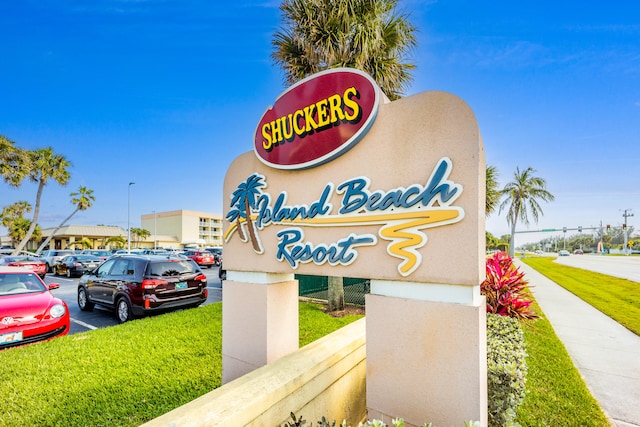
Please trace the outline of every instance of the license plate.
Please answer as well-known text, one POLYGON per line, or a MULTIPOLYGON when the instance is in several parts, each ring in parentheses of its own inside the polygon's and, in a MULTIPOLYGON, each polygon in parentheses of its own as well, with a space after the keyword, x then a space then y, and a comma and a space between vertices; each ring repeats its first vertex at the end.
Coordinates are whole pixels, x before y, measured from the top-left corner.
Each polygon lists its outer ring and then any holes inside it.
POLYGON ((20 341, 22 341, 23 337, 22 331, 18 332, 17 332, 0 335, 0 345, 12 343, 20 341))
POLYGON ((175 284, 175 289, 177 290, 186 289, 188 286, 189 285, 185 282, 179 282, 175 284))

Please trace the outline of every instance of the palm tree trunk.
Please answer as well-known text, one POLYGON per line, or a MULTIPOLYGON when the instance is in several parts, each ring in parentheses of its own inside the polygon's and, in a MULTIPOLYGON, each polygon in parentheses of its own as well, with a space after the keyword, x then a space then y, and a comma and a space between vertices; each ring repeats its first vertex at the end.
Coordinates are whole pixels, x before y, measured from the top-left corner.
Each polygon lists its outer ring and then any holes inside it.
POLYGON ((511 235, 510 242, 509 255, 512 259, 513 258, 515 254, 515 234, 516 224, 518 217, 519 213, 519 209, 516 207, 511 225, 511 235))
POLYGON ((515 253, 515 247, 514 249, 515 239, 515 222, 511 224, 511 234, 509 252, 509 256, 513 258, 515 253))
POLYGON ((70 220, 73 215, 78 212, 79 208, 76 208, 68 217, 61 222, 58 226, 45 240, 38 248, 36 251, 37 255, 38 254, 44 249, 56 233, 70 220))
POLYGON ((252 245, 255 252, 260 253, 263 251, 259 243, 253 223, 251 219, 251 213, 248 198, 245 201, 245 209, 247 225, 247 228, 252 245))
POLYGON ((29 228, 25 236, 15 249, 13 254, 16 255, 25 248, 26 245, 31 238, 35 229, 39 215, 39 211, 40 207, 41 197, 45 182, 41 179, 39 182, 33 218, 29 228))
POLYGON ((344 310, 344 293, 343 278, 330 276, 328 279, 328 309, 330 312, 344 310))

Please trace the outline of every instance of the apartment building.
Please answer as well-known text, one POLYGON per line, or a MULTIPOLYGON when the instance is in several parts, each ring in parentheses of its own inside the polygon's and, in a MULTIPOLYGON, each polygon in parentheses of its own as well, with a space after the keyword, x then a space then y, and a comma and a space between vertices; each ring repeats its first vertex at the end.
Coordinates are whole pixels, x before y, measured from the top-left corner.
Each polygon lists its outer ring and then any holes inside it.
POLYGON ((222 246, 222 215, 186 210, 177 210, 166 212, 155 212, 141 216, 141 228, 148 230, 151 234, 146 241, 153 241, 155 235, 161 235, 176 236, 176 240, 181 247, 188 246, 197 246, 201 247, 212 246, 222 246))

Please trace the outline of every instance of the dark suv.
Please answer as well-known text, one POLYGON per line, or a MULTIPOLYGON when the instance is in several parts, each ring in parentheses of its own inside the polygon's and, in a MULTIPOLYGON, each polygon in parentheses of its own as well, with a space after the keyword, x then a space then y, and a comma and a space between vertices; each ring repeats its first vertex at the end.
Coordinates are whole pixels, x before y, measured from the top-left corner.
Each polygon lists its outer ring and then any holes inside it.
POLYGON ((169 256, 145 255, 118 255, 106 261, 95 270, 82 276, 78 285, 78 305, 82 311, 91 311, 96 304, 115 309, 117 320, 122 323, 137 316, 143 316, 148 313, 176 308, 195 307, 206 301, 208 294, 206 277, 198 265, 191 260, 169 256))

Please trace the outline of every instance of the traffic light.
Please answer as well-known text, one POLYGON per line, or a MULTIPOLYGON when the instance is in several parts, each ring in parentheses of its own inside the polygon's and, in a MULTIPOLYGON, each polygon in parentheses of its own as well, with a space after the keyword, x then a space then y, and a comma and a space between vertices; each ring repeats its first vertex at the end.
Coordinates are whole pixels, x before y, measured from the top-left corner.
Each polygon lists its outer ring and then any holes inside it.
POLYGON ((581 233, 582 231, 582 227, 580 226, 578 226, 578 232, 581 233))
POLYGON ((608 223, 606 226, 606 230, 608 233, 611 229, 611 227, 608 223))
POLYGON ((567 229, 567 227, 563 227, 563 233, 566 233, 567 229))
POLYGON ((623 224, 622 227, 623 230, 627 228, 627 224, 623 224))

